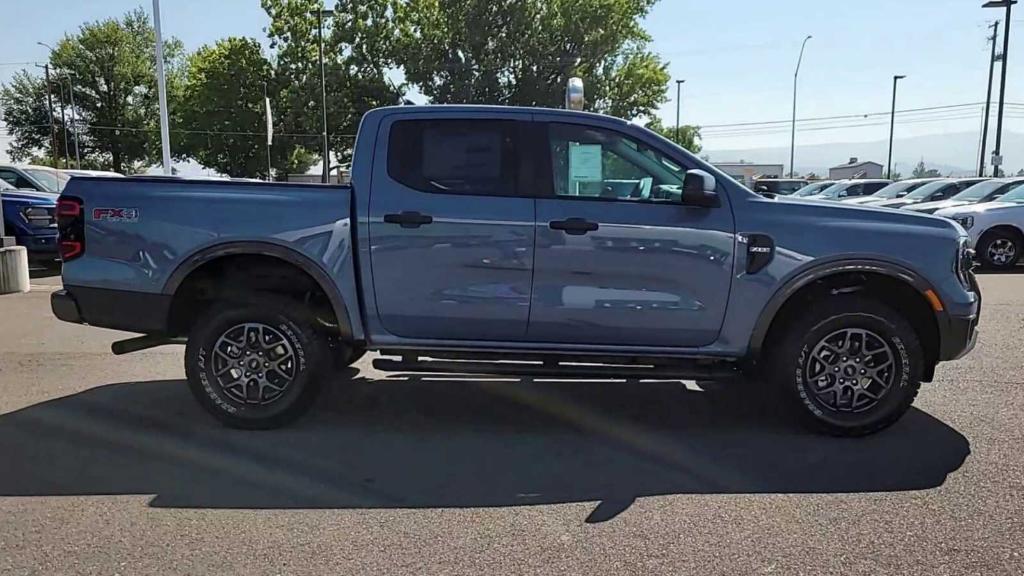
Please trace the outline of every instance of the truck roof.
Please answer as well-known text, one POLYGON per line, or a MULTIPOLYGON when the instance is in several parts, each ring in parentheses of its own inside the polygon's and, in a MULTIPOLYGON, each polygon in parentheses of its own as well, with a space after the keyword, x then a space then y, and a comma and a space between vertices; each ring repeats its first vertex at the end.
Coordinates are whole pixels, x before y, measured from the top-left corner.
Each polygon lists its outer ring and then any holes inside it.
POLYGON ((479 113, 483 112, 537 114, 553 115, 600 120, 606 122, 612 122, 624 125, 631 124, 623 119, 598 113, 554 108, 538 107, 458 104, 429 104, 427 105, 409 105, 382 107, 371 111, 370 114, 377 113, 393 114, 398 113, 429 113, 433 112, 456 113, 479 113))

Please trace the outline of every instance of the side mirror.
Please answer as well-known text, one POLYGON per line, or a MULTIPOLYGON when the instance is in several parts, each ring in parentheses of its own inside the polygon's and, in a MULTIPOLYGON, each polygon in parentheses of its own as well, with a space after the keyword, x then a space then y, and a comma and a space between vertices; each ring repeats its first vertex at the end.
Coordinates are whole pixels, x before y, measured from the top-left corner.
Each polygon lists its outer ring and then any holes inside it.
POLYGON ((716 207, 720 206, 720 201, 716 192, 717 184, 715 179, 712 175, 702 170, 697 169, 687 171, 684 182, 682 197, 682 203, 687 206, 704 207, 716 207))

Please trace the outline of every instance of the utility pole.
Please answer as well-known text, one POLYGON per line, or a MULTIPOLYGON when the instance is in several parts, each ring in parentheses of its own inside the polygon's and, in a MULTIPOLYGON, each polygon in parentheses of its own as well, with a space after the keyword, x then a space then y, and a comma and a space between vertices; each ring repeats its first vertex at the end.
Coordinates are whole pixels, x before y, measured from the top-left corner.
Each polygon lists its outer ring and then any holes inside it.
POLYGON ((809 34, 803 41, 794 75, 793 88, 792 124, 791 137, 790 172, 790 178, 795 175, 794 159, 795 153, 795 131, 797 100, 797 84, 798 76, 806 43, 813 37, 809 34))
POLYGON ((993 177, 999 177, 1001 173, 1002 155, 1002 133, 1004 114, 1007 69, 1012 6, 1019 0, 991 0, 982 6, 988 8, 1005 7, 1003 50, 1001 61, 1001 81, 997 119, 996 142, 992 153, 993 177))
POLYGON ((888 179, 892 180, 892 157, 894 133, 894 124, 896 109, 896 98, 897 84, 900 79, 903 79, 907 76, 899 75, 895 75, 893 78, 893 88, 892 107, 890 128, 887 176, 888 179))
POLYGON ((70 157, 68 140, 68 133, 64 107, 65 108, 63 85, 58 78, 57 84, 59 91, 60 112, 62 124, 62 132, 65 156, 65 170, 70 166, 70 157))
POLYGON ((266 143, 267 163, 268 171, 267 180, 272 182, 272 165, 271 150, 273 135, 273 123, 271 105, 268 94, 267 82, 264 82, 264 99, 266 111, 267 138, 266 143))
POLYGON ((994 76, 994 69, 997 58, 997 45, 998 31, 1000 22, 997 20, 990 26, 993 30, 992 35, 989 39, 991 43, 991 54, 988 79, 987 92, 985 102, 984 119, 983 124, 980 156, 978 176, 984 178, 985 174, 987 138, 988 134, 992 95, 992 88, 994 76))
MULTIPOLYGON (((75 142, 76 162, 76 167, 81 170, 78 128, 77 130, 76 107, 74 97, 74 90, 71 72, 65 71, 64 74, 68 82, 69 98, 71 107, 72 127, 75 142)), ((55 50, 51 45, 43 42, 37 42, 37 45, 47 48, 51 55, 51 61, 55 50)), ((67 146, 67 139, 65 134, 65 146, 67 146)), ((63 103, 62 105, 62 115, 63 113, 63 103)), ((65 132, 66 134, 66 124, 65 126, 65 132)))
POLYGON ((680 134, 681 112, 681 89, 686 80, 676 80, 677 90, 677 97, 676 102, 677 106, 676 115, 676 121, 675 136, 677 144, 681 145, 680 134))
POLYGON ((59 159, 56 139, 56 132, 54 118, 49 68, 49 63, 42 65, 45 72, 45 76, 47 100, 50 121, 51 143, 51 152, 55 170, 59 166, 59 159))

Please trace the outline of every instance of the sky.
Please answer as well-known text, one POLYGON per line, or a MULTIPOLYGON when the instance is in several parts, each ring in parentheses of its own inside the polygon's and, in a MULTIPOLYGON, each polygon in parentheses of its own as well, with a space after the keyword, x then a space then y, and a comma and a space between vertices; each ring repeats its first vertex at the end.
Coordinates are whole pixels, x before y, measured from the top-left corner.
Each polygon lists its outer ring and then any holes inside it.
MULTIPOLYGON (((737 149, 789 146, 790 136, 787 123, 755 127, 721 126, 744 123, 788 120, 792 115, 793 74, 803 38, 811 34, 798 78, 798 118, 807 118, 884 113, 892 106, 892 75, 907 75, 899 84, 898 110, 979 103, 973 106, 898 115, 896 137, 969 132, 979 135, 988 69, 988 23, 1005 15, 1002 10, 981 8, 982 0, 791 0, 768 2, 761 0, 661 0, 643 23, 653 38, 652 49, 666 61, 673 80, 683 78, 682 123, 703 125, 705 149, 737 149)), ((0 83, 27 63, 47 60, 47 50, 35 42, 53 43, 86 21, 116 17, 139 5, 150 11, 150 0, 3 0, 7 25, 0 36, 0 83)), ((164 35, 179 37, 190 51, 229 35, 251 36, 264 42, 268 19, 256 0, 162 0, 164 35)), ((876 141, 888 138, 888 115, 798 125, 797 144, 876 141), (872 125, 849 128, 851 123, 872 125)), ((1006 102, 1024 104, 1024 48, 1015 51, 1015 36, 1011 36, 1006 102)), ((659 113, 668 125, 676 123, 675 83, 659 113)), ((1024 107, 1007 111, 1006 130, 1024 131, 1024 107)), ((1012 19, 1014 31, 1024 23, 1024 3, 1012 19)), ((0 161, 8 141, 0 134, 0 161)))

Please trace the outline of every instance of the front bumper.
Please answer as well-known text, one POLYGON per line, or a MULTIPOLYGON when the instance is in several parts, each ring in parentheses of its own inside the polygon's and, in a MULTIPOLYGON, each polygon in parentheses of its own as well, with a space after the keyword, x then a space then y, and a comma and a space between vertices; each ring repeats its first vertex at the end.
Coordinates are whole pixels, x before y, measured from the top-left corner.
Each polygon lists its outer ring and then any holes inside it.
POLYGON ((18 245, 26 247, 30 260, 59 260, 58 241, 58 236, 54 234, 49 235, 25 235, 16 237, 18 245))
POLYGON ((976 344, 978 335, 978 325, 980 320, 982 299, 982 294, 975 275, 971 272, 970 277, 972 292, 977 295, 977 301, 973 314, 962 316, 948 315, 940 331, 940 361, 947 361, 960 359, 972 351, 976 344))

